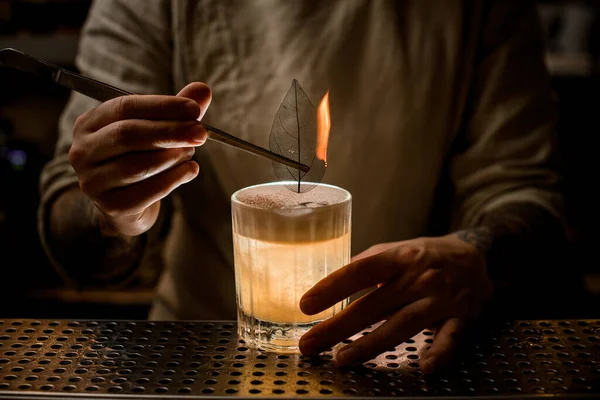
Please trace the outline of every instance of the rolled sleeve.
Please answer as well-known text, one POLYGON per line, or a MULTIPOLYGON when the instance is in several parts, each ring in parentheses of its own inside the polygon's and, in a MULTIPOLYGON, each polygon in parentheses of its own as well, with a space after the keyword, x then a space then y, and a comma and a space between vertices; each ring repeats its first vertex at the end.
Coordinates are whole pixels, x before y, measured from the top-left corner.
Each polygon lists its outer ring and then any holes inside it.
POLYGON ((475 227, 485 214, 497 208, 512 202, 525 202, 534 203, 546 209, 564 224, 564 209, 562 192, 560 188, 561 176, 556 144, 557 110, 551 90, 548 73, 544 64, 542 35, 534 4, 527 1, 490 1, 482 26, 482 34, 469 101, 471 105, 464 123, 464 134, 457 146, 458 151, 451 161, 451 175, 455 188, 453 230, 475 227))

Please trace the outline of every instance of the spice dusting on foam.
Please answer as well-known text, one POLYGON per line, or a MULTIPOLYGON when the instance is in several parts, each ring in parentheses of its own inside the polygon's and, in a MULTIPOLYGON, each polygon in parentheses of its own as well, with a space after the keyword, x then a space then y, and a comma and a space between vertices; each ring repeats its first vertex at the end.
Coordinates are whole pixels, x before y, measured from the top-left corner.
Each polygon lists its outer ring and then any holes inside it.
POLYGON ((339 203, 343 201, 346 197, 344 193, 326 186, 318 186, 308 192, 300 193, 292 192, 283 186, 275 185, 273 186, 265 186, 258 188, 249 188, 241 192, 237 196, 237 200, 242 203, 249 206, 261 209, 286 209, 309 208, 317 208, 339 203))

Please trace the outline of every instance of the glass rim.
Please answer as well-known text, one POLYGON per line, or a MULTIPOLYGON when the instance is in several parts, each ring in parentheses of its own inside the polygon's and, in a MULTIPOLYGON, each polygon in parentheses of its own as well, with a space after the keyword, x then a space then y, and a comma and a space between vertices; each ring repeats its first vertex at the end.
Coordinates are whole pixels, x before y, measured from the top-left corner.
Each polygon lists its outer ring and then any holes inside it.
MULTIPOLYGON (((278 182, 271 182, 252 185, 240 189, 234 192, 231 196, 231 203, 239 206, 267 212, 285 210, 296 210, 297 208, 292 207, 270 208, 263 208, 251 205, 243 202, 238 199, 238 195, 248 190, 264 187, 275 186, 282 186, 294 184, 298 183, 295 181, 280 181, 278 182)), ((348 203, 353 199, 351 193, 347 190, 335 185, 322 183, 319 183, 315 186, 323 186, 335 190, 344 194, 344 197, 341 201, 321 206, 311 207, 314 210, 321 210, 338 207, 348 203)))

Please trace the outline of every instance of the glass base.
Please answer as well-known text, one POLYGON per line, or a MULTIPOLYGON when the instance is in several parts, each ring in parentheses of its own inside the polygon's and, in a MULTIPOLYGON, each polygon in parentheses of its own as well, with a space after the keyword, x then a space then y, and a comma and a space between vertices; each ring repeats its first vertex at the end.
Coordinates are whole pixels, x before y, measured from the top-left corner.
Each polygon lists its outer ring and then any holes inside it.
POLYGON ((247 346, 253 348, 280 353, 300 353, 298 345, 300 338, 312 328, 318 324, 321 320, 305 323, 285 323, 262 320, 254 317, 246 313, 242 310, 238 308, 238 330, 239 338, 245 341, 247 346))

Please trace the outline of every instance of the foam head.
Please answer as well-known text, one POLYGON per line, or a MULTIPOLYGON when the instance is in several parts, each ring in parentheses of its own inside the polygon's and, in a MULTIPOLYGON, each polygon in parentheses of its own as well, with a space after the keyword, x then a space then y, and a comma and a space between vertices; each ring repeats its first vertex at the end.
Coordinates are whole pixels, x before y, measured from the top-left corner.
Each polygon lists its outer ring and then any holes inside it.
POLYGON ((297 193, 290 191, 286 187, 290 182, 278 182, 274 183, 249 187, 236 192, 232 197, 233 217, 236 221, 237 233, 246 236, 263 240, 282 241, 303 241, 322 240, 336 237, 347 232, 331 231, 331 219, 340 218, 350 212, 351 202, 351 194, 345 190, 334 186, 322 184, 318 185, 309 191, 297 193))

